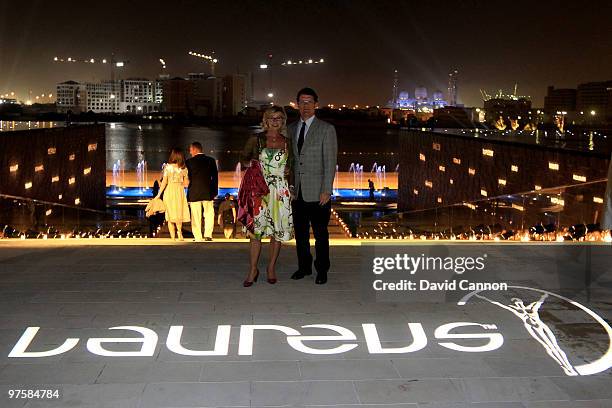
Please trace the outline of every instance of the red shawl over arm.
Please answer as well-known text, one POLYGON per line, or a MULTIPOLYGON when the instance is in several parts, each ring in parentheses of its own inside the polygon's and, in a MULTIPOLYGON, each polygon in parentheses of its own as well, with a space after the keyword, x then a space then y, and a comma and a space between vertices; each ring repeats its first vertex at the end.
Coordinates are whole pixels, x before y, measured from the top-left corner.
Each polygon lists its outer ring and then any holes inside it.
POLYGON ((254 232, 254 218, 258 213, 261 205, 262 197, 270 193, 267 185, 259 162, 255 160, 251 160, 251 166, 247 168, 241 182, 238 194, 238 219, 250 232, 254 232))

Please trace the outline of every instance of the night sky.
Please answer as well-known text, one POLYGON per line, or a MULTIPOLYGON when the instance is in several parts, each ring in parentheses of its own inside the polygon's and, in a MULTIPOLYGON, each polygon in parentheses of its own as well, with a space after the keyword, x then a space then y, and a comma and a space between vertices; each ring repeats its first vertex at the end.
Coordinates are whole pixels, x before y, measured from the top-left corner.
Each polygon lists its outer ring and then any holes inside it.
POLYGON ((315 87, 324 104, 385 104, 391 97, 393 70, 399 69, 400 89, 413 93, 417 85, 446 92, 447 73, 453 68, 460 70, 459 101, 469 106, 482 106, 479 87, 492 93, 501 88, 509 92, 517 81, 519 94, 530 95, 536 106, 541 106, 547 85, 574 87, 581 82, 612 79, 612 1, 559 2, 509 1, 324 1, 112 1, 18 1, 0 0, 0 93, 15 91, 25 101, 30 89, 34 94, 55 92, 55 83, 66 80, 98 80, 110 78, 108 66, 83 64, 59 64, 51 62, 54 56, 85 58, 117 57, 131 62, 120 72, 119 77, 154 77, 162 71, 158 58, 165 58, 170 76, 185 76, 189 72, 207 72, 208 65, 188 55, 189 50, 214 51, 219 59, 218 73, 254 71, 256 97, 263 97, 271 78, 257 69, 270 51, 278 62, 288 59, 324 58, 327 62, 322 66, 278 67, 272 71, 272 85, 279 102, 286 104, 293 99, 295 91, 305 85, 315 87))

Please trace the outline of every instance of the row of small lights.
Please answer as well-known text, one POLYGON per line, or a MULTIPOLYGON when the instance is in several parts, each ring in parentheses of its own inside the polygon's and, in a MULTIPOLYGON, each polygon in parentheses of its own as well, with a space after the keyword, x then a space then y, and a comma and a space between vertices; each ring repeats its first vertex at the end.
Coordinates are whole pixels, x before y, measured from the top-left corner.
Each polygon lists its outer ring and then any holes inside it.
MULTIPOLYGON (((32 129, 32 126, 36 128, 52 128, 58 124, 54 122, 38 121, 34 122, 30 121, 27 121, 27 125, 28 129, 32 129)), ((0 120, 0 131, 3 131, 5 129, 13 130, 17 128, 21 124, 26 122, 6 121, 0 120)))
MULTIPOLYGON (((575 181, 582 182, 586 182, 587 180, 586 176, 573 173, 571 178, 575 181)), ((493 157, 494 155, 494 150, 486 148, 482 148, 482 156, 493 157)), ((548 162, 548 170, 559 171, 559 163, 553 162, 548 162)), ((433 142, 432 149, 440 152, 441 144, 433 142)), ((507 183, 507 179, 498 178, 498 185, 505 186, 507 183)), ((476 173, 476 169, 468 167, 468 174, 473 177, 476 173)), ((452 163, 459 165, 461 164, 461 159, 453 156, 452 163)), ((433 188, 433 183, 427 179, 425 182, 425 186, 429 188, 433 188)), ((518 173, 519 171, 519 167, 513 164, 510 171, 518 173)), ((427 157, 421 152, 419 155, 419 160, 425 162, 427 157)), ((488 194, 487 190, 481 189, 481 195, 486 197, 488 194)), ((446 167, 440 164, 439 169, 442 173, 446 171, 446 167)), ((534 190, 538 191, 542 189, 542 186, 538 185, 534 185, 534 190)), ((454 184, 454 179, 449 179, 449 184, 454 184)), ((418 196, 418 190, 414 189, 413 193, 418 196)), ((601 200, 599 197, 594 197, 594 202, 600 202, 595 200, 597 198, 601 200)), ((441 202, 439 198, 437 202, 441 202)))
MULTIPOLYGON (((57 56, 53 58, 54 63, 55 62, 67 62, 76 63, 78 62, 94 64, 96 63, 96 59, 95 58, 85 59, 82 60, 70 57, 65 58, 57 57, 57 56)), ((126 63, 122 61, 117 61, 119 62, 115 62, 115 66, 118 67, 123 67, 126 63)), ((101 62, 103 64, 107 64, 108 62, 107 58, 102 58, 97 62, 101 62)))
MULTIPOLYGON (((124 232, 120 229, 116 231, 109 230, 105 232, 98 230, 94 232, 58 233, 54 233, 48 232, 53 228, 48 228, 47 232, 41 232, 32 237, 28 237, 24 232, 17 232, 17 234, 21 240, 32 239, 40 239, 44 240, 53 239, 58 239, 62 240, 71 239, 86 239, 90 240, 97 239, 101 240, 106 239, 122 239, 126 240, 131 239, 144 239, 149 238, 147 234, 141 233, 124 232)), ((159 225, 156 230, 151 236, 156 237, 161 229, 159 225)), ((4 235, 8 226, 5 226, 1 234, 4 235)), ((52 212, 51 210, 47 210, 46 215, 49 216, 52 212)))
MULTIPOLYGON (((189 51, 188 54, 199 58, 207 60, 213 63, 218 63, 219 61, 218 59, 210 55, 208 55, 200 53, 193 51, 189 51)), ((160 59, 160 64, 161 62, 163 66, 165 69, 165 61, 164 63, 162 59, 160 59)))
POLYGON ((63 240, 70 239, 87 239, 91 240, 96 239, 126 239, 139 239, 148 238, 148 234, 136 234, 128 233, 124 236, 120 235, 115 236, 110 230, 108 233, 102 234, 97 234, 89 232, 61 234, 56 234, 40 233, 35 236, 30 238, 24 233, 20 233, 18 237, 22 240, 31 239, 40 239, 44 240, 53 239, 59 239, 63 240))
POLYGON ((411 240, 415 241, 438 240, 447 240, 454 241, 458 240, 477 241, 517 241, 524 242, 535 241, 558 242, 570 241, 605 242, 612 242, 611 230, 601 231, 589 231, 583 236, 575 240, 569 232, 530 233, 528 229, 518 233, 514 233, 508 237, 504 237, 502 233, 493 234, 477 233, 471 230, 471 233, 455 234, 446 235, 439 233, 427 233, 415 234, 411 232, 407 234, 400 233, 394 226, 391 232, 380 231, 375 228, 372 235, 368 231, 356 234, 356 238, 370 240, 411 240))
POLYGON ((348 226, 334 209, 331 210, 332 215, 334 218, 338 223, 342 229, 344 233, 347 238, 351 238, 353 237, 348 226))
MULTIPOLYGON (((461 129, 461 134, 474 133, 475 138, 480 134, 488 135, 489 133, 494 134, 502 134, 506 135, 521 134, 533 134, 540 131, 536 130, 518 130, 514 131, 510 130, 502 130, 504 131, 489 129, 479 129, 477 128, 473 129, 461 129)), ((589 134, 593 133, 593 136, 602 136, 607 139, 607 136, 600 132, 594 131, 589 131, 589 134)), ((572 135, 576 134, 570 130, 566 130, 565 133, 572 135)), ((548 136, 548 130, 543 130, 544 136, 548 136)), ((442 129, 445 133, 449 133, 449 129, 442 129)), ((457 133, 457 130, 453 129, 450 133, 457 133)), ((421 128, 422 131, 429 131, 425 128, 421 128)), ((536 143, 540 143, 539 142, 536 138, 536 143)), ((559 132, 554 132, 557 134, 559 132)))

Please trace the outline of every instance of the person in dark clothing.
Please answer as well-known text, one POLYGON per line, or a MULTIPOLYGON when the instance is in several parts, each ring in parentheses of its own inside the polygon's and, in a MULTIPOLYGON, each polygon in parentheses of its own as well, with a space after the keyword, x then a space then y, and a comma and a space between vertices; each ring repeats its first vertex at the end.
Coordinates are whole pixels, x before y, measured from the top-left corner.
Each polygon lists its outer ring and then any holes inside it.
MULTIPOLYGON (((157 235, 158 229, 165 221, 165 217, 164 213, 155 213, 148 218, 149 224, 149 237, 154 237, 157 235)), ((159 180, 157 179, 153 182, 152 191, 152 197, 156 197, 159 192, 160 186, 159 180)))
POLYGON ((234 238, 235 230, 235 226, 237 219, 237 211, 233 201, 230 194, 226 192, 224 201, 220 205, 218 211, 218 222, 219 226, 223 228, 224 235, 226 239, 234 238))
POLYGON ((186 161, 186 165, 188 172, 189 184, 188 189, 187 198, 191 211, 191 225, 193 234, 196 241, 212 241, 212 235, 215 219, 213 200, 218 194, 218 172, 215 160, 212 157, 204 155, 201 143, 197 142, 193 142, 190 146, 189 150, 192 157, 186 161), (204 238, 202 235, 202 213, 204 209, 204 238))
POLYGON ((369 195, 370 200, 374 200, 374 193, 375 189, 374 182, 370 179, 368 179, 369 195))
POLYGON ((156 179, 153 184, 152 189, 152 196, 155 197, 159 192, 160 185, 158 180, 156 179))

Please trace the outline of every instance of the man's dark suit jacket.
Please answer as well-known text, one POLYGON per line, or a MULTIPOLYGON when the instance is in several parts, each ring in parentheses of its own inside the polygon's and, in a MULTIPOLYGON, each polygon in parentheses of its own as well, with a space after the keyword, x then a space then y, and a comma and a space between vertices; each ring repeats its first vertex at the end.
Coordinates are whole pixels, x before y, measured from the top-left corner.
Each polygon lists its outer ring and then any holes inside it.
POLYGON ((211 157, 202 154, 198 154, 186 161, 186 165, 188 172, 189 183, 187 197, 188 202, 193 202, 207 200, 212 200, 218 195, 218 173, 215 160, 211 157))

